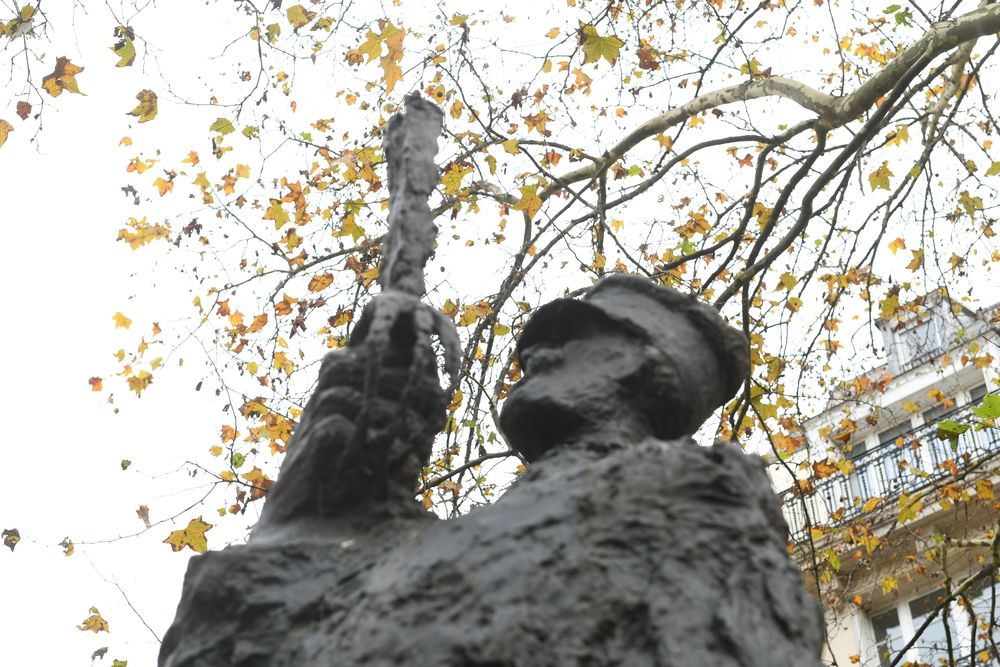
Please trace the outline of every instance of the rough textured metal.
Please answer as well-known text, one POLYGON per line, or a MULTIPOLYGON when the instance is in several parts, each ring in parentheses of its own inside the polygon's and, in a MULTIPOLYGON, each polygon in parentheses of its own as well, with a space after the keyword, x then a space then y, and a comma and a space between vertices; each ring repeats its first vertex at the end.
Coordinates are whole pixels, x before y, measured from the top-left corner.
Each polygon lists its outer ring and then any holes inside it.
POLYGON ((439 108, 416 93, 412 93, 404 99, 405 113, 392 116, 387 129, 384 149, 388 167, 390 212, 388 237, 383 250, 383 260, 379 281, 384 290, 394 289, 421 298, 426 292, 423 273, 424 266, 433 252, 437 230, 432 220, 428 198, 438 184, 438 172, 434 160, 437 150, 437 139, 442 129, 443 113, 439 108))
POLYGON ((413 497, 417 476, 444 421, 447 394, 441 390, 428 332, 438 326, 415 296, 390 286, 370 304, 347 349, 330 355, 323 364, 318 389, 307 406, 278 479, 248 544, 192 558, 175 622, 163 639, 160 667, 612 667, 818 667, 822 628, 819 604, 804 591, 801 574, 786 553, 787 528, 760 461, 725 443, 700 448, 687 435, 733 393, 748 370, 746 340, 702 304, 634 277, 606 277, 581 301, 560 300, 537 311, 518 342, 524 377, 504 402, 501 423, 509 442, 533 463, 497 504, 445 522, 424 511, 413 497))

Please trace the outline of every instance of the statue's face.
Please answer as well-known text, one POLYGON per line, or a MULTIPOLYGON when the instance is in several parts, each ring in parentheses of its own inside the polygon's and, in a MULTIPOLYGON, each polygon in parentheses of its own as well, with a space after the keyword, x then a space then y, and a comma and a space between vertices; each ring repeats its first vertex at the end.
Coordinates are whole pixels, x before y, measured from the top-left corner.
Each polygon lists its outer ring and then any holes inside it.
POLYGON ((610 323, 575 316, 544 339, 536 341, 521 351, 521 363, 524 376, 511 390, 502 410, 501 425, 509 443, 531 461, 555 445, 609 425, 607 421, 621 418, 627 411, 622 404, 626 400, 619 380, 633 375, 643 362, 645 343, 634 335, 610 323))

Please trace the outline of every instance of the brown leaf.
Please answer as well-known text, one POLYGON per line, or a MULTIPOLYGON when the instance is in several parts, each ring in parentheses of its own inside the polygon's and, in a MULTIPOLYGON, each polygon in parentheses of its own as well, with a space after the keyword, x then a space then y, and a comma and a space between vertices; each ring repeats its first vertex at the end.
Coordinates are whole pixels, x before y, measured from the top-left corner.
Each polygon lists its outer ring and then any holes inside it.
POLYGON ((25 101, 19 101, 16 106, 16 113, 22 120, 26 120, 32 109, 32 105, 25 101))
POLYGON ((139 508, 135 511, 138 517, 144 524, 147 528, 151 528, 151 523, 149 517, 149 510, 148 506, 143 504, 139 506, 139 508))
POLYGON ((21 539, 18 529, 3 529, 2 534, 3 544, 13 551, 15 547, 21 539))

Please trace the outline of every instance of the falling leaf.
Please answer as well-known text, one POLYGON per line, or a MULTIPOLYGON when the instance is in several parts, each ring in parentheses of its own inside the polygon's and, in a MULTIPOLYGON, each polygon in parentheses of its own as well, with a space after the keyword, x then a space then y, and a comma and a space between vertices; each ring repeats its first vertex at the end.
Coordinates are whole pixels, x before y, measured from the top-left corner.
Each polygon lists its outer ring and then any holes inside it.
POLYGON ((147 505, 144 504, 139 506, 139 507, 136 511, 137 516, 144 524, 147 528, 151 528, 151 524, 149 516, 149 509, 147 505))
POLYGON ((625 42, 613 35, 603 37, 599 35, 595 26, 580 24, 580 41, 584 56, 584 64, 595 62, 603 58, 613 66, 617 60, 618 54, 625 42))
POLYGON ((122 459, 120 463, 120 466, 123 471, 127 470, 130 466, 131 465, 131 461, 127 459, 122 459))
POLYGON ((78 87, 75 77, 85 69, 72 64, 68 58, 64 57, 58 57, 56 66, 52 74, 45 76, 42 81, 42 87, 53 97, 58 97, 65 89, 72 93, 82 94, 78 87))
POLYGON ((0 119, 0 147, 2 147, 6 141, 8 137, 10 132, 14 131, 14 127, 4 120, 0 119))
POLYGON ((198 553, 204 553, 208 548, 207 538, 204 534, 214 526, 207 524, 200 516, 196 519, 192 519, 186 528, 171 532, 168 537, 163 542, 169 544, 174 552, 181 551, 184 547, 188 547, 198 553))
POLYGON ((132 320, 125 316, 120 312, 116 312, 112 319, 115 323, 116 327, 114 328, 123 328, 127 329, 131 326, 132 320))
POLYGON ((89 378, 88 382, 94 392, 98 392, 102 391, 102 378, 97 376, 89 378))
POLYGON ((15 547, 21 539, 18 529, 4 529, 2 532, 2 536, 3 544, 13 551, 15 547))
POLYGON ((104 632, 110 632, 109 625, 107 621, 101 617, 100 613, 96 607, 91 607, 88 611, 92 614, 84 620, 81 625, 77 626, 80 631, 91 631, 95 633, 104 632))
POLYGON ((144 89, 135 96, 139 103, 128 115, 138 117, 140 123, 145 123, 155 118, 158 112, 157 95, 152 90, 144 89))

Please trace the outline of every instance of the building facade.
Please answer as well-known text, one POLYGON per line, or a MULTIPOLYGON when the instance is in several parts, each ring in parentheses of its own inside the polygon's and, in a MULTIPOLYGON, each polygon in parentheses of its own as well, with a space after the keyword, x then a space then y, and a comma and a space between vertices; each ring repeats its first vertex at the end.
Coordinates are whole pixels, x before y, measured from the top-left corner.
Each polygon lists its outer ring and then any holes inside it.
POLYGON ((804 440, 798 451, 770 465, 771 478, 781 496, 792 551, 807 575, 807 581, 824 603, 828 635, 824 658, 830 664, 875 667, 897 664, 1000 664, 999 601, 994 590, 992 568, 1000 562, 995 536, 1000 510, 1000 433, 981 405, 1000 390, 1000 354, 997 311, 972 312, 940 294, 933 294, 877 323, 883 338, 885 362, 834 393, 826 408, 803 425, 804 440))

